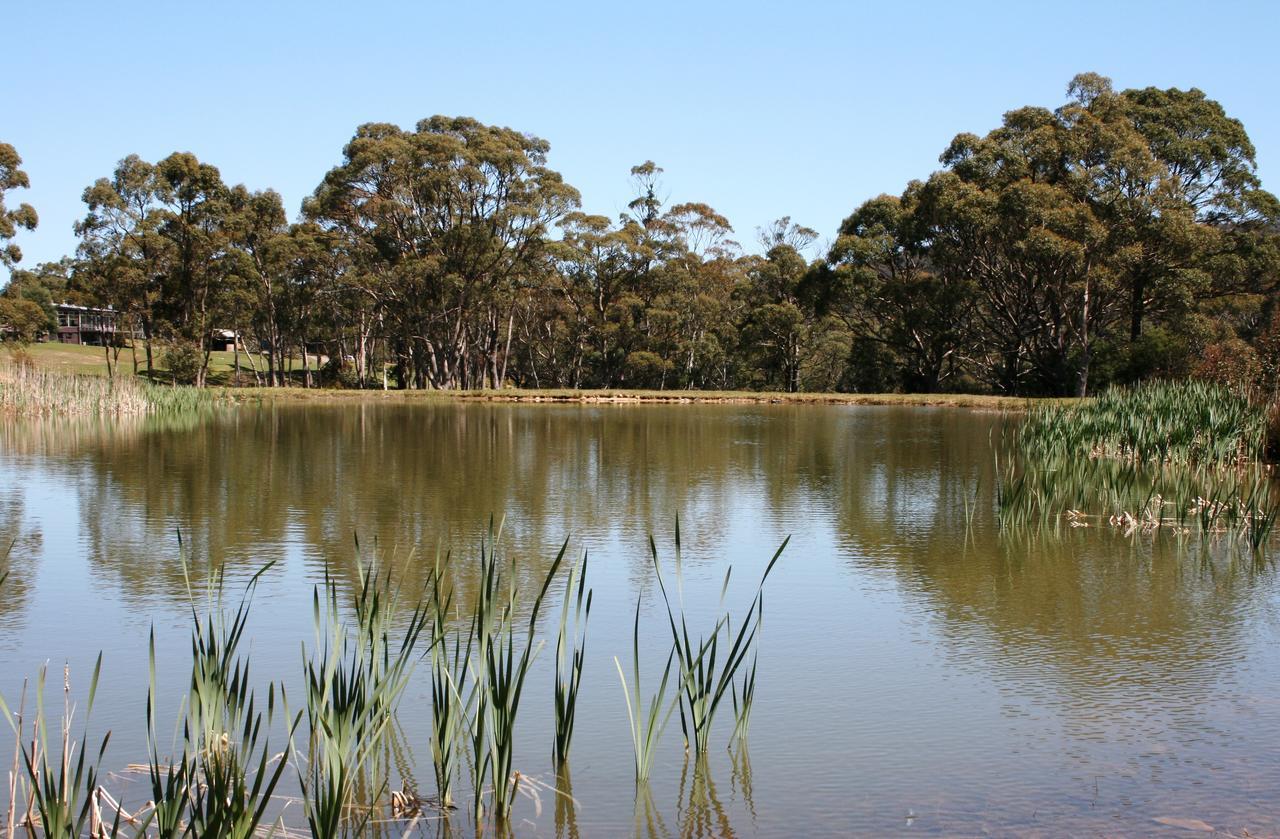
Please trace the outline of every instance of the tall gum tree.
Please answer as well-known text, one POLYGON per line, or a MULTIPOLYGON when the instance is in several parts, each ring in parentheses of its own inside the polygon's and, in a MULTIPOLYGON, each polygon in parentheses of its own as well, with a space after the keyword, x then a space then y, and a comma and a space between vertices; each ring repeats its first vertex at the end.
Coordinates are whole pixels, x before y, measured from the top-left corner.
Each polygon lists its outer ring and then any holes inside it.
POLYGON ((330 171, 303 209, 309 219, 346 239, 357 269, 368 277, 395 346, 401 382, 408 386, 452 388, 501 386, 506 379, 517 302, 523 289, 541 281, 548 228, 579 205, 579 194, 545 164, 550 145, 539 138, 465 118, 437 116, 419 122, 412 132, 387 124, 362 125, 344 149, 342 163, 330 171))

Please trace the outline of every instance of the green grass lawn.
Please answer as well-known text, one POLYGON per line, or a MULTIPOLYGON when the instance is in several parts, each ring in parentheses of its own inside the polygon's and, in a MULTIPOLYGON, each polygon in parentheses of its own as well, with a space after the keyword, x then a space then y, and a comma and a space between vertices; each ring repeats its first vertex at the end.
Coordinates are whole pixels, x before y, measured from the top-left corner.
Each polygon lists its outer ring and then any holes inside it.
MULTIPOLYGON (((108 369, 104 348, 52 342, 28 344, 24 349, 37 365, 70 373, 97 375, 107 375, 108 369)), ((216 351, 211 354, 209 365, 210 383, 215 384, 228 384, 234 368, 234 352, 216 351)), ((131 371, 133 364, 132 350, 127 348, 120 351, 119 360, 121 370, 131 371)), ((251 377, 252 373, 246 354, 242 352, 240 358, 242 373, 251 377)), ((163 377, 164 366, 163 352, 157 351, 155 357, 158 374, 163 377)), ((145 371, 145 349, 137 346, 139 369, 145 371)), ((256 359, 259 369, 265 369, 265 360, 256 359)), ((300 369, 300 359, 296 363, 300 369)))

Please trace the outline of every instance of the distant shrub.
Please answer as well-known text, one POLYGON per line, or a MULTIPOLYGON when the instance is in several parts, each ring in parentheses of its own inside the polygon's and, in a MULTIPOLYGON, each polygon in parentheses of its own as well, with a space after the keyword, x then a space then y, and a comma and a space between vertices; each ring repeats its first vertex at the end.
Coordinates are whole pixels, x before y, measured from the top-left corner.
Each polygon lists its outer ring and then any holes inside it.
POLYGON ((169 346, 166 350, 164 356, 164 363, 173 381, 178 384, 194 384, 197 380, 204 361, 203 352, 195 344, 183 342, 169 346))
POLYGON ((357 371, 353 363, 339 356, 334 356, 321 366, 319 372, 320 383, 324 386, 346 389, 357 389, 361 388, 361 382, 357 371))
POLYGON ((655 353, 647 351, 635 351, 627 355, 625 362, 625 375, 630 386, 642 389, 657 389, 662 387, 665 381, 665 377, 671 368, 670 363, 655 353))
POLYGON ((47 329, 47 317, 44 309, 32 301, 20 298, 0 297, 0 340, 22 343, 36 340, 47 329))
POLYGON ((1254 348, 1240 338, 1230 338, 1208 345, 1204 350, 1202 359, 1192 372, 1194 378, 1213 382, 1231 387, 1244 388, 1252 387, 1262 378, 1263 366, 1254 348))

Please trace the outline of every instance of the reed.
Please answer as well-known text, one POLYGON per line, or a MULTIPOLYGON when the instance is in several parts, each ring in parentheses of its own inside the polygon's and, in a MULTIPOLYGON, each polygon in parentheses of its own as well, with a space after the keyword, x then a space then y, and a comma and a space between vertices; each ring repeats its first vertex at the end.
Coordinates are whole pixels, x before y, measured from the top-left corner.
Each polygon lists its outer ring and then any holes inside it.
MULTIPOLYGON (((33 735, 29 745, 19 746, 28 792, 28 809, 23 821, 30 835, 40 835, 49 839, 77 839, 86 834, 109 835, 101 819, 97 801, 100 766, 110 739, 110 731, 103 737, 95 754, 90 747, 88 728, 101 673, 102 655, 98 655, 90 681, 83 733, 77 742, 71 738, 75 709, 71 699, 70 668, 64 667, 63 694, 64 703, 60 723, 60 754, 52 763, 45 698, 47 664, 41 667, 37 675, 35 717, 32 724, 33 735)), ((1 699, 0 707, 20 743, 24 736, 18 716, 13 715, 1 699)), ((110 833, 119 831, 118 817, 110 833)), ((11 788, 11 795, 16 795, 18 790, 11 788)), ((11 814, 17 802, 12 800, 11 814)))
MULTIPOLYGON (((464 630, 456 630, 448 619, 457 612, 448 578, 449 556, 438 557, 424 598, 403 598, 390 573, 372 559, 358 562, 354 583, 343 586, 328 570, 313 590, 314 642, 302 644, 303 707, 291 715, 283 686, 269 682, 264 704, 254 697, 249 656, 242 651, 256 589, 270 563, 248 580, 238 601, 227 601, 223 572, 211 568, 200 596, 184 559, 183 570, 191 607, 191 672, 173 748, 159 746, 155 630, 150 636, 146 719, 148 804, 131 816, 98 784, 109 733, 96 751, 89 748, 87 721, 102 671, 100 655, 89 686, 85 734, 73 743, 70 679, 66 679, 60 758, 51 749, 45 705, 45 669, 39 672, 30 746, 23 743, 25 699, 17 714, 0 704, 17 737, 15 767, 25 771, 10 781, 11 833, 22 801, 30 800, 23 822, 35 836, 118 836, 122 827, 136 837, 214 836, 241 839, 285 831, 282 814, 269 824, 273 807, 288 809, 277 792, 288 767, 295 767, 306 826, 313 837, 359 835, 384 825, 381 812, 398 820, 421 806, 413 795, 386 794, 391 768, 378 759, 391 736, 401 698, 418 659, 431 659, 432 757, 443 812, 451 806, 454 778, 462 761, 470 765, 477 827, 489 807, 499 832, 506 831, 518 791, 534 797, 549 786, 515 770, 516 728, 528 675, 542 645, 537 628, 548 593, 568 550, 562 544, 529 602, 521 599, 518 568, 498 553, 501 531, 492 525, 480 548, 480 584, 464 630), (269 737, 282 707, 286 747, 273 751, 269 737), (297 734, 305 717, 308 735, 299 749, 297 734), (113 824, 101 816, 104 805, 116 809, 113 824)), ((677 707, 689 742, 702 756, 716 710, 727 691, 735 709, 734 739, 744 743, 757 681, 756 641, 762 621, 764 584, 786 545, 785 540, 766 567, 745 618, 736 625, 725 612, 707 638, 693 644, 681 602, 679 619, 663 584, 655 542, 649 540, 673 640, 655 694, 646 698, 641 679, 640 601, 633 620, 631 682, 614 657, 626 700, 638 784, 649 778, 659 741, 677 707)), ((568 572, 556 638, 554 752, 557 775, 564 778, 584 672, 586 630, 592 605, 585 556, 568 572)), ((680 534, 676 525, 677 581, 680 576, 680 534)), ((726 573, 721 608, 731 575, 726 573)))
POLYGON ((1009 451, 1001 466, 997 447, 997 498, 1002 526, 1016 528, 1056 526, 1064 515, 1073 528, 1103 523, 1129 534, 1160 532, 1206 537, 1230 536, 1256 552, 1266 546, 1278 512, 1269 474, 1261 461, 1265 448, 1267 412, 1240 393, 1202 382, 1156 383, 1112 390, 1092 401, 1072 407, 1051 407, 1035 411, 1002 446, 1009 451))
MULTIPOLYGON (((483 678, 479 685, 485 695, 483 720, 487 730, 495 815, 502 821, 509 816, 520 781, 513 765, 515 728, 524 686, 531 664, 541 645, 535 643, 536 624, 547 592, 567 550, 567 540, 561 547, 544 578, 541 588, 530 609, 525 640, 516 654, 516 631, 514 613, 518 598, 514 564, 510 567, 507 599, 497 614, 497 620, 488 622, 485 627, 492 633, 484 645, 481 659, 483 678)), ((488 562, 496 565, 496 551, 490 551, 488 562)))
MULTIPOLYGON (((430 652, 431 662, 432 733, 431 748, 438 795, 442 807, 451 807, 453 803, 452 787, 457 768, 468 711, 461 695, 465 688, 471 657, 472 632, 463 634, 449 632, 446 619, 451 610, 453 592, 443 585, 443 567, 438 553, 432 576, 432 643, 430 652), (450 634, 453 638, 452 653, 449 647, 450 634)), ((444 564, 449 562, 446 554, 444 564)))
POLYGON ((585 659, 586 629, 591 607, 592 592, 587 590, 584 597, 588 557, 584 554, 582 561, 571 569, 562 607, 556 646, 556 667, 554 693, 555 727, 553 758, 556 765, 560 767, 568 758, 574 726, 577 701, 585 659), (572 624, 570 624, 570 602, 575 602, 572 624))
POLYGON ((353 805, 357 785, 363 785, 375 801, 385 790, 387 779, 378 770, 372 756, 378 752, 416 659, 416 648, 428 617, 420 604, 413 607, 397 644, 392 638, 393 628, 402 614, 400 601, 389 574, 380 574, 374 561, 360 565, 355 593, 355 627, 347 626, 339 606, 339 585, 326 570, 323 584, 313 590, 314 649, 303 651, 304 689, 309 732, 305 770, 300 771, 304 813, 313 837, 338 837, 344 829, 358 834, 368 822, 368 810, 356 811, 353 805))
POLYGON ((34 365, 0 361, 0 415, 32 417, 100 416, 109 417, 149 414, 166 414, 204 410, 215 404, 216 398, 211 392, 198 388, 161 386, 130 376, 107 377, 65 373, 38 368, 34 365))
POLYGON ((641 601, 637 600, 633 629, 632 666, 633 682, 629 685, 618 658, 613 658, 624 692, 632 738, 636 782, 641 783, 646 782, 649 776, 657 746, 677 703, 675 695, 668 699, 667 695, 675 654, 674 646, 669 653, 657 691, 645 705, 641 682, 639 617, 641 601))
POLYGON ((1018 432, 1018 448, 1031 456, 1091 456, 1133 461, 1146 465, 1192 464, 1225 466, 1258 461, 1264 454, 1267 426, 1267 409, 1251 401, 1246 393, 1203 381, 1171 382, 1156 381, 1129 387, 1116 387, 1091 400, 1069 406, 1051 405, 1033 410, 1018 432))
MULTIPOLYGON (((650 546, 655 572, 667 611, 678 667, 678 690, 681 721, 687 746, 692 743, 696 757, 706 755, 714 718, 726 694, 730 692, 739 669, 753 649, 762 620, 764 584, 789 542, 789 537, 783 541, 768 563, 749 607, 735 630, 731 615, 727 612, 717 620, 710 632, 693 641, 684 609, 681 580, 681 548, 679 524, 677 520, 675 531, 676 574, 678 590, 679 623, 664 582, 656 544, 651 537, 650 546)), ((732 571, 731 565, 727 571, 721 593, 722 603, 732 571)))

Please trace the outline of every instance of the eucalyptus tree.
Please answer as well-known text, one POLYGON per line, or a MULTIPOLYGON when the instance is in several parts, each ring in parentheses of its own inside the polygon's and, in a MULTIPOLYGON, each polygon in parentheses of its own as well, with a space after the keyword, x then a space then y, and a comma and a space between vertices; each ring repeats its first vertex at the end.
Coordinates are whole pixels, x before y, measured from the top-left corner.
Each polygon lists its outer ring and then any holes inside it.
POLYGON ((229 221, 230 210, 229 191, 216 167, 199 161, 192 153, 178 152, 156 163, 157 230, 164 243, 162 281, 165 288, 161 309, 172 330, 172 337, 187 344, 205 347, 195 383, 202 386, 207 375, 209 359, 209 335, 225 313, 231 296, 232 287, 227 281, 233 262, 228 257, 231 244, 229 221))
POLYGON ((5 201, 5 193, 20 188, 29 188, 29 179, 27 173, 21 169, 22 161, 15 148, 7 143, 0 142, 0 264, 10 268, 21 261, 22 253, 19 247, 11 242, 19 228, 34 230, 38 223, 38 216, 31 204, 23 203, 12 209, 7 208, 5 201))
MULTIPOLYGON (((815 230, 793 223, 789 217, 783 217, 758 230, 759 243, 765 250, 764 256, 746 259, 745 281, 740 292, 744 303, 740 328, 741 345, 738 353, 745 367, 743 382, 752 386, 796 392, 805 388, 805 369, 830 366, 820 362, 829 352, 826 346, 832 333, 830 317, 816 308, 810 276, 813 270, 803 254, 819 236, 815 230)), ((848 347, 836 351, 839 365, 848 357, 848 347)), ((833 384, 827 376, 815 377, 829 388, 833 384)))
POLYGON ((120 162, 111 178, 101 178, 84 191, 83 200, 89 211, 75 227, 81 239, 80 251, 88 273, 97 278, 97 294, 102 300, 137 318, 145 343, 148 372, 153 370, 153 340, 160 338, 205 347, 195 381, 204 384, 209 357, 207 340, 227 298, 229 192, 216 167, 201 162, 191 153, 177 152, 152 165, 133 154, 120 162))
POLYGON ((548 142, 510 129, 484 125, 473 119, 437 116, 421 121, 412 132, 387 124, 363 124, 343 151, 343 162, 328 173, 303 211, 323 229, 344 238, 356 271, 366 277, 384 316, 406 385, 438 387, 500 386, 506 378, 517 303, 522 291, 541 280, 548 228, 578 206, 579 194, 546 165, 548 142))
POLYGON ((933 261, 917 215, 919 183, 912 184, 902 197, 882 196, 867 201, 842 223, 838 237, 827 255, 828 268, 814 272, 807 278, 808 292, 817 308, 840 319, 852 333, 878 345, 899 365, 898 383, 907 390, 932 392, 944 387, 973 349, 973 310, 977 292, 967 272, 933 261))
MULTIPOLYGON (((154 371, 153 344, 159 333, 158 311, 162 295, 162 253, 166 246, 158 231, 158 220, 153 213, 157 205, 156 167, 133 154, 119 161, 110 178, 101 178, 83 191, 82 199, 88 211, 74 228, 81 241, 78 250, 86 283, 99 301, 120 311, 126 322, 140 331, 144 343, 147 373, 154 371)), ((136 352, 133 369, 137 372, 136 352)))
MULTIPOLYGON (((265 380, 274 387, 284 383, 284 360, 291 346, 289 308, 291 247, 289 226, 281 198, 274 190, 252 192, 241 185, 230 189, 228 196, 228 234, 233 246, 229 253, 229 276, 235 291, 232 297, 233 326, 239 350, 241 326, 249 326, 266 358, 265 380)), ((254 365, 255 378, 263 377, 254 365)))
MULTIPOLYGON (((1197 89, 1186 90, 1149 88, 1125 90, 1117 96, 1128 118, 1145 143, 1154 166, 1129 176, 1110 222, 1131 248, 1125 267, 1130 294, 1129 339, 1138 341, 1147 317, 1185 308, 1194 300, 1243 291, 1268 291, 1279 266, 1273 240, 1280 210, 1276 197, 1262 188, 1256 169, 1256 151, 1241 122, 1227 115, 1223 106, 1197 89)), ((1076 79, 1075 86, 1089 88, 1092 97, 1112 97, 1109 80, 1087 74, 1076 79)))

